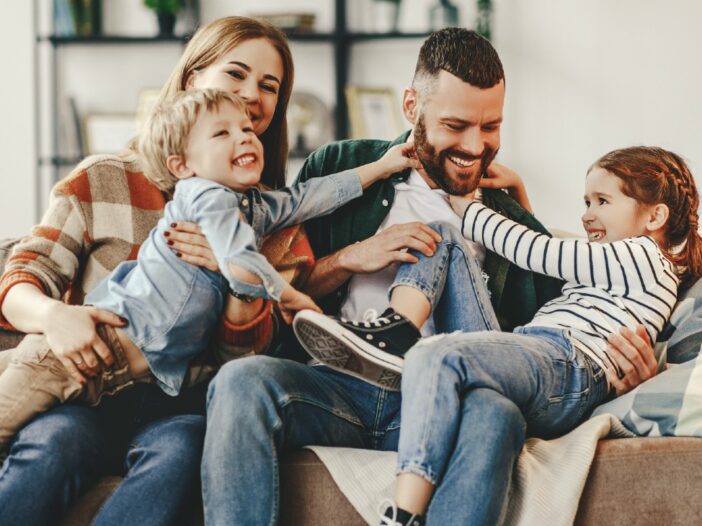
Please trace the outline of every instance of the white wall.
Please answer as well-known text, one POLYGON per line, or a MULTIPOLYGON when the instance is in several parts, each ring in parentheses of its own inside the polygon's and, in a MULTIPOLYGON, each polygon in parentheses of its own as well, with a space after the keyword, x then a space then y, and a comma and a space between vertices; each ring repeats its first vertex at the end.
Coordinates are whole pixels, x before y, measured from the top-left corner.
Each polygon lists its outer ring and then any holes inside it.
MULTIPOLYGON (((701 134, 702 106, 697 100, 702 78, 698 55, 702 47, 702 34, 698 28, 702 15, 702 3, 695 0, 528 0, 495 0, 494 41, 504 61, 508 79, 506 115, 500 159, 518 170, 527 181, 537 213, 547 224, 578 231, 584 171, 598 156, 613 148, 638 143, 659 144, 677 151, 690 160, 694 169, 702 170, 701 134)), ((33 99, 31 2, 13 2, 12 21, 0 35, 0 57, 4 65, 0 104, 3 120, 0 153, 6 168, 0 172, 0 237, 26 232, 37 216, 34 208, 33 99)), ((140 46, 65 47, 59 50, 62 66, 59 80, 63 93, 76 95, 81 112, 134 111, 140 89, 162 84, 182 48, 176 44, 140 46), (124 80, 115 83, 115 74, 124 80)), ((402 88, 409 83, 421 40, 367 42, 356 45, 351 56, 351 82, 369 86, 391 86, 399 103, 402 88)), ((319 31, 332 30, 334 0, 201 0, 203 21, 230 14, 249 14, 287 10, 308 10, 316 13, 319 31)), ((295 87, 317 93, 330 107, 333 103, 332 46, 321 43, 293 43, 297 74, 295 87)), ((123 34, 146 34, 155 30, 153 14, 144 8, 141 0, 103 0, 105 32, 123 34)), ((436 0, 402 0, 400 28, 409 31, 426 29, 428 9, 436 0)), ((373 0, 349 0, 348 21, 355 30, 371 28, 373 0)), ((473 0, 453 0, 461 9, 461 24, 471 26, 475 12, 473 0)), ((46 189, 40 189, 40 197, 45 198, 46 189)))
POLYGON ((0 162, 3 166, 0 170, 0 238, 15 236, 19 233, 27 232, 36 219, 35 204, 34 122, 33 65, 33 48, 32 2, 13 2, 3 7, 4 19, 3 29, 0 33, 0 61, 2 69, 0 76, 0 117, 2 121, 0 128, 0 162))

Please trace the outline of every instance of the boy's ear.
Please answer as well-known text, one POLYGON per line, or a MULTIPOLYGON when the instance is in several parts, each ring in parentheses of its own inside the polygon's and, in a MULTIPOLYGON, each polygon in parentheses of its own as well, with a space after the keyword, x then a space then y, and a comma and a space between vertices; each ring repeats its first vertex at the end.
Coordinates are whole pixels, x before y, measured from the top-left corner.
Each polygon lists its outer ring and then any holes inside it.
POLYGON ((193 171, 187 166, 184 155, 169 155, 166 161, 166 165, 168 169, 172 175, 179 179, 185 179, 191 177, 195 175, 193 171))
POLYGON ((669 207, 664 204, 660 203, 653 206, 649 211, 649 218, 646 227, 649 232, 653 232, 662 228, 666 223, 670 214, 669 207))
POLYGON ((403 112, 407 120, 413 125, 417 122, 419 106, 418 95, 416 89, 410 87, 405 89, 403 93, 403 101, 402 106, 403 112))

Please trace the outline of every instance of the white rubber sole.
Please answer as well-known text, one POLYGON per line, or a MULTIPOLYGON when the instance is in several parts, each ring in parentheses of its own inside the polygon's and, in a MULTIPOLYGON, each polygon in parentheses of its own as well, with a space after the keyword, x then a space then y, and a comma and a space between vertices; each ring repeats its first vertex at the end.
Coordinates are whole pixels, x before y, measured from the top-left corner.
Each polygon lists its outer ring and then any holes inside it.
POLYGON ((400 390, 403 359, 379 350, 326 316, 311 310, 304 310, 297 313, 293 322, 293 330, 300 343, 312 357, 331 368, 357 377, 376 385, 387 389, 400 390))

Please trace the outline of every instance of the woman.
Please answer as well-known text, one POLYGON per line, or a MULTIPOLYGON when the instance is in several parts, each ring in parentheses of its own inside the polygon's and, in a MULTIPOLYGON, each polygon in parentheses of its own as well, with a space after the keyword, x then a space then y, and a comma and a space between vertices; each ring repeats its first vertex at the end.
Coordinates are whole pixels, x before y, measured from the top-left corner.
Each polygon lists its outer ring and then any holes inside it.
MULTIPOLYGON (((0 470, 0 505, 4 522, 22 524, 52 523, 100 476, 116 468, 127 476, 98 512, 95 524, 127 523, 162 524, 179 523, 198 500, 199 463, 204 431, 202 383, 177 398, 165 397, 155 385, 145 384, 123 395, 108 400, 97 409, 65 405, 35 419, 18 434, 0 470), (116 437, 112 427, 126 427, 129 431, 116 437)), ((78 375, 93 376, 107 350, 94 330, 97 321, 119 326, 122 322, 111 314, 81 304, 86 292, 123 260, 135 257, 139 246, 161 215, 168 196, 146 180, 141 172, 139 154, 133 149, 116 156, 94 156, 87 159, 53 189, 50 207, 40 225, 16 246, 0 282, 0 325, 29 333, 45 333, 54 351, 75 366, 78 375)), ((285 37, 273 26, 244 17, 227 17, 204 26, 193 37, 160 94, 162 98, 188 87, 219 88, 236 93, 247 101, 256 133, 265 145, 264 183, 272 187, 282 187, 287 156, 287 132, 286 113, 294 75, 291 54, 285 37)), ((246 304, 231 297, 219 335, 227 350, 260 352, 271 339, 273 328, 269 306, 260 300, 246 304)))

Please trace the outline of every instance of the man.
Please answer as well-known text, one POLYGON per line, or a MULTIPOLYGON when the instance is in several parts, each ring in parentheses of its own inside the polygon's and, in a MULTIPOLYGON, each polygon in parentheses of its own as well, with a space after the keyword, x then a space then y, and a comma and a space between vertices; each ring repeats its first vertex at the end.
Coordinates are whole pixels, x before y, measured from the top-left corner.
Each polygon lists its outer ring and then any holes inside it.
MULTIPOLYGON (((416 260, 405 249, 413 249, 431 256, 438 238, 424 223, 439 220, 460 223, 448 202, 447 194, 472 194, 499 149, 505 86, 503 69, 497 53, 488 42, 470 30, 451 28, 432 34, 422 46, 412 87, 404 91, 403 112, 413 127, 409 137, 424 168, 416 172, 399 174, 367 189, 363 196, 328 217, 305 224, 314 253, 319 259, 306 289, 319 298, 321 307, 329 314, 341 313, 356 320, 368 310, 387 304, 386 292, 395 272, 395 263, 416 260)), ((312 444, 396 451, 400 425, 400 395, 319 365, 314 366, 262 356, 226 363, 210 386, 208 397, 208 420, 202 471, 206 523, 271 524, 278 522, 278 458, 281 452, 312 444)), ((487 277, 492 303, 504 331, 530 319, 542 304, 560 293, 560 282, 521 270, 493 254, 482 254, 475 248, 487 277)), ((409 139, 406 134, 393 142, 368 140, 336 142, 312 154, 300 173, 302 181, 377 160, 391 145, 409 139)), ((505 193, 486 189, 478 197, 488 206, 534 229, 545 231, 536 220, 505 193)), ((447 517, 444 523, 460 523, 460 517, 447 517)))

